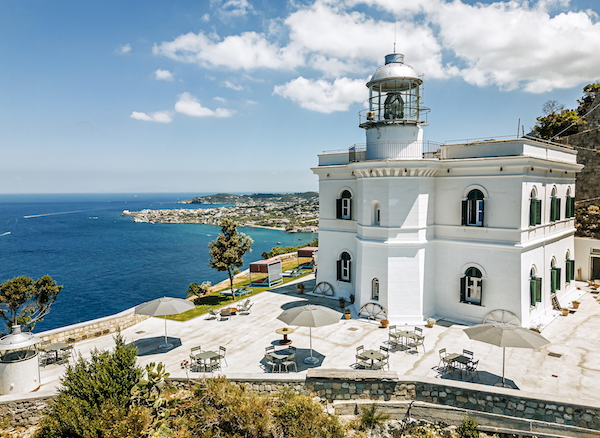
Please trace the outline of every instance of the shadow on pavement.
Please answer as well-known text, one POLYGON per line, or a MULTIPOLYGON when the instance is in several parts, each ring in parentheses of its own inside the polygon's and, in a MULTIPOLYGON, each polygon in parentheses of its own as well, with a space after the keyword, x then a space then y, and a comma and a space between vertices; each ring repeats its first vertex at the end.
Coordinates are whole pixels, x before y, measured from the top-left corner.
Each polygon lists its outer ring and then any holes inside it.
POLYGON ((167 342, 173 345, 173 346, 169 348, 159 348, 160 345, 164 344, 165 340, 165 336, 158 336, 160 337, 144 338, 133 341, 133 345, 138 349, 138 357, 157 354, 162 354, 167 353, 182 345, 180 338, 167 337, 167 342))

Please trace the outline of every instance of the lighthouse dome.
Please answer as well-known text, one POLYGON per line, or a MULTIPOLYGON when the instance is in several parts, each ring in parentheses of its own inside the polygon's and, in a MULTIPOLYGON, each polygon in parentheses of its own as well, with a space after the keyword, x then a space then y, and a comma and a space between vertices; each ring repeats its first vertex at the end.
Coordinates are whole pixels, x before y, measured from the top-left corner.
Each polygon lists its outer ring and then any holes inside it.
POLYGON ((396 53, 385 56, 385 65, 378 68, 366 86, 370 87, 378 83, 393 81, 388 90, 386 86, 382 85, 381 92, 405 90, 416 87, 424 83, 412 67, 404 63, 404 55, 396 53))

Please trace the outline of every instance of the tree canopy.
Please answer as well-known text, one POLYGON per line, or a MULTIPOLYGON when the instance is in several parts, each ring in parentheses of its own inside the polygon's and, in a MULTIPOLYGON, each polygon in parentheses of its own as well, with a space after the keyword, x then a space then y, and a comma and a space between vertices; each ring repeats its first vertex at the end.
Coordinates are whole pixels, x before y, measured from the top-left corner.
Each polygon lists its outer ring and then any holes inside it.
POLYGON ((246 253, 251 251, 252 239, 243 233, 238 233, 236 223, 232 220, 227 218, 222 220, 220 225, 222 232, 217 238, 208 244, 210 257, 209 263, 210 267, 219 271, 223 271, 227 272, 230 282, 232 294, 232 298, 235 299, 235 294, 233 286, 233 278, 239 267, 243 266, 243 257, 246 253))
POLYGON ((58 296, 63 287, 58 285, 50 276, 46 275, 34 281, 32 278, 25 276, 19 276, 12 279, 8 280, 0 285, 0 316, 5 322, 8 328, 18 324, 22 325, 25 330, 33 330, 36 323, 42 320, 44 316, 48 314, 51 306, 58 296))

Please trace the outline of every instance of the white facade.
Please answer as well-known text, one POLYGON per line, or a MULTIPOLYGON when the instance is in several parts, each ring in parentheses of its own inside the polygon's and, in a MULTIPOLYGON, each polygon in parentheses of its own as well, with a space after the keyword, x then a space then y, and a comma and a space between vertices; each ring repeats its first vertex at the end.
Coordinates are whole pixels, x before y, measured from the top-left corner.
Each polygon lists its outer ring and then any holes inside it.
POLYGON ((357 310, 371 302, 382 305, 392 323, 420 324, 428 317, 444 318, 455 321, 478 323, 490 312, 497 309, 509 310, 517 315, 524 326, 543 322, 552 312, 551 288, 555 290, 558 302, 569 301, 574 289, 574 216, 575 176, 582 166, 576 164, 576 151, 562 146, 523 138, 437 146, 438 152, 429 154, 430 145, 422 140, 422 126, 418 76, 399 58, 391 58, 390 62, 378 70, 369 83, 371 105, 361 126, 367 131, 365 151, 355 146, 349 151, 319 155, 319 167, 311 169, 319 176, 320 209, 318 282, 328 282, 333 286, 335 297, 354 297, 357 310), (406 107, 391 115, 384 101, 393 101, 391 95, 400 95, 406 107), (406 102, 413 102, 407 111, 406 102))

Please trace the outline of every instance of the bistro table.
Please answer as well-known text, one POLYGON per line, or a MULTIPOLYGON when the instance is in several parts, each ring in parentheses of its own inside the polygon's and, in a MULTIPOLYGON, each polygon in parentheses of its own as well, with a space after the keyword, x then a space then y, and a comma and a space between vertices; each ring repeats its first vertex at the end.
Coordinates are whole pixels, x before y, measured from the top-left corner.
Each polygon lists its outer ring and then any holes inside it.
POLYGON ((365 350, 361 352, 358 354, 362 357, 371 361, 371 369, 373 369, 375 360, 379 361, 385 358, 386 355, 377 350, 365 350))
POLYGON ((216 358, 220 357, 220 354, 216 352, 212 351, 204 351, 194 356, 194 359, 201 363, 201 366, 204 371, 206 368, 206 361, 209 361, 216 358))
POLYGON ((283 335, 283 339, 279 341, 280 346, 281 345, 288 345, 292 343, 292 340, 288 339, 288 334, 294 333, 295 329, 287 327, 283 328, 281 328, 274 331, 278 334, 282 334, 283 335))
POLYGON ((461 373, 461 379, 462 377, 462 370, 466 368, 467 364, 473 359, 469 357, 458 353, 451 353, 445 357, 445 360, 450 361, 452 364, 452 368, 459 370, 461 373), (458 366, 453 365, 456 363, 458 366))
POLYGON ((288 358, 293 352, 289 350, 285 349, 281 349, 283 350, 278 350, 271 352, 267 353, 277 360, 284 360, 288 358))
MULTIPOLYGON (((410 331, 397 331, 394 337, 401 338, 405 339, 403 340, 411 339, 415 340, 420 338, 421 336, 414 332, 410 331)), ((406 346, 406 342, 402 342, 404 346, 406 346)))
POLYGON ((59 351, 67 349, 72 348, 71 344, 58 342, 46 346, 44 349, 47 352, 53 352, 55 353, 55 357, 54 361, 57 362, 59 361, 59 351))

